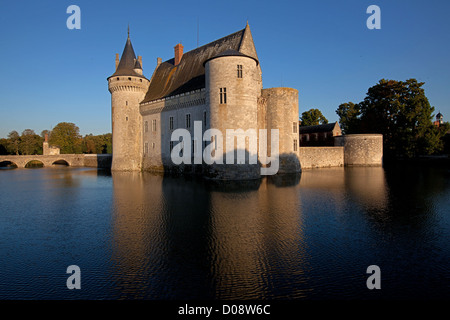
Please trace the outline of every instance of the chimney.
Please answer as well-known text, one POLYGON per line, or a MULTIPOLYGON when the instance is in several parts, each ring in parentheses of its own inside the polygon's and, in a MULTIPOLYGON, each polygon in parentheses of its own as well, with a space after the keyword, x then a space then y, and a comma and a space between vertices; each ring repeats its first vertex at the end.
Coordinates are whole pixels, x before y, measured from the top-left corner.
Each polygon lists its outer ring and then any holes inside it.
POLYGON ((162 62, 162 58, 158 57, 157 60, 157 66, 159 66, 162 62))
POLYGON ((119 64, 119 54, 117 53, 116 52, 115 65, 116 71, 119 64))
POLYGON ((175 58, 174 65, 177 66, 180 62, 182 58, 183 54, 183 45, 180 43, 174 47, 175 51, 175 58))
POLYGON ((48 135, 46 132, 45 137, 45 142, 48 142, 48 135))
POLYGON ((142 69, 143 69, 142 60, 142 56, 138 56, 138 60, 140 64, 142 69))

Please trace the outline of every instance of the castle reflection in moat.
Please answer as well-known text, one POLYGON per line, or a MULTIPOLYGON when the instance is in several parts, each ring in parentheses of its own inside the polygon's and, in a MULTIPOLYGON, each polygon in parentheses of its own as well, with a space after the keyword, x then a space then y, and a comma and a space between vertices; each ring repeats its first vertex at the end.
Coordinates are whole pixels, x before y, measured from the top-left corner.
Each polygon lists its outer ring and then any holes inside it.
POLYGON ((148 173, 128 173, 112 172, 114 194, 113 217, 113 258, 116 263, 115 280, 123 289, 123 298, 131 298, 135 295, 153 298, 162 296, 170 298, 213 298, 227 299, 264 298, 274 296, 301 298, 307 296, 309 290, 307 286, 311 254, 304 234, 305 230, 303 211, 305 199, 317 201, 317 214, 321 214, 320 206, 325 202, 332 202, 334 207, 343 206, 348 196, 381 208, 386 206, 385 180, 383 168, 362 168, 349 172, 342 168, 306 170, 301 174, 279 175, 258 180, 227 182, 222 183, 189 177, 170 177, 148 173))

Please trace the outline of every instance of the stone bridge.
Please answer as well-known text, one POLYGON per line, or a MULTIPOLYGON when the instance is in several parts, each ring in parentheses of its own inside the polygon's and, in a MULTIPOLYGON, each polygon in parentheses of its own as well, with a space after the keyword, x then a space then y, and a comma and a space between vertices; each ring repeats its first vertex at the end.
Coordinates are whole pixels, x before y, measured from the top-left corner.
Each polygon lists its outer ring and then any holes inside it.
POLYGON ((111 162, 112 158, 111 154, 61 154, 57 155, 4 155, 0 156, 0 163, 10 163, 15 165, 19 168, 25 168, 27 164, 33 161, 38 161, 42 163, 44 167, 50 167, 56 164, 64 164, 69 166, 78 167, 96 167, 107 168, 111 166, 111 162))

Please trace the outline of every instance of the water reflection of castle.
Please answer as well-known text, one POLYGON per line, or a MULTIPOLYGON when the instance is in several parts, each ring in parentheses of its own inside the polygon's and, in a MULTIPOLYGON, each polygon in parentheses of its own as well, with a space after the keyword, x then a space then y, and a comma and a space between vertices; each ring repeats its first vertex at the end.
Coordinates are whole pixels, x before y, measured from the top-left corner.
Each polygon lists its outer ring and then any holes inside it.
MULTIPOLYGON (((223 184, 216 184, 200 179, 184 179, 149 174, 112 172, 114 187, 113 242, 113 257, 118 269, 116 282, 124 288, 123 292, 155 298, 162 295, 177 298, 193 297, 198 298, 263 298, 267 293, 260 284, 274 279, 266 279, 265 275, 279 269, 281 273, 288 269, 305 270, 307 261, 303 221, 303 213, 314 199, 308 196, 312 193, 325 197, 339 207, 349 195, 364 204, 381 209, 387 206, 386 184, 383 168, 336 168, 306 171, 294 179, 283 180, 283 176, 260 179, 251 187, 240 182, 223 184), (178 284, 176 292, 172 292, 165 282, 169 280, 178 284), (199 280, 196 291, 187 286, 195 279, 199 280)), ((295 285, 284 288, 286 296, 295 293, 296 297, 300 297, 295 285)), ((302 272, 298 270, 297 280, 302 282, 302 272)))

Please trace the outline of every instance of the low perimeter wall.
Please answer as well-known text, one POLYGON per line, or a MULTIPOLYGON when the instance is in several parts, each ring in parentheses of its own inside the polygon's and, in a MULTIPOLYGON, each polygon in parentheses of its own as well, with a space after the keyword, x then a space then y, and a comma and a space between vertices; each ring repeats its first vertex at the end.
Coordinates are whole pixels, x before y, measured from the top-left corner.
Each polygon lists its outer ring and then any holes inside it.
POLYGON ((339 146, 344 147, 344 164, 347 166, 381 166, 383 162, 383 136, 380 134, 348 134, 350 135, 335 136, 335 146, 339 146))
POLYGON ((313 168, 332 167, 339 167, 344 165, 344 147, 299 147, 299 155, 301 167, 303 169, 313 168))

